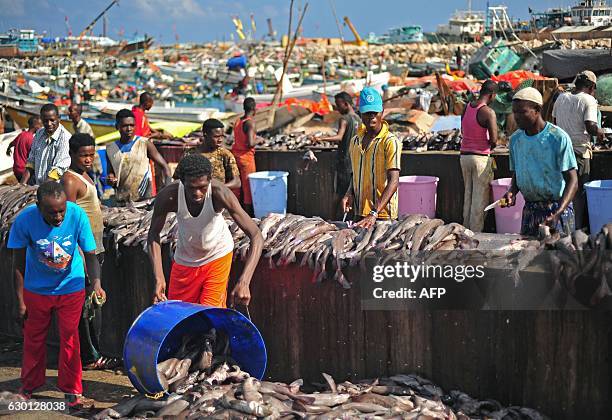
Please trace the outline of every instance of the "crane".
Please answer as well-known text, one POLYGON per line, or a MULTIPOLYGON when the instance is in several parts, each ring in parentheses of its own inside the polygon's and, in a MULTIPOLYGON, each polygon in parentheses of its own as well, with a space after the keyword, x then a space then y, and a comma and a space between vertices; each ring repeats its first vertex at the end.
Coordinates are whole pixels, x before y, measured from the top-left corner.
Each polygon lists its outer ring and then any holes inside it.
POLYGON ((276 40, 277 32, 273 29, 272 22, 271 18, 267 18, 268 30, 268 34, 266 35, 270 38, 269 39, 273 41, 276 40))
POLYGON ((344 18, 345 25, 347 25, 353 34, 355 38, 355 44, 359 46, 366 46, 367 42, 362 40, 362 39, 354 26, 350 20, 346 15, 344 18))
POLYGON ((110 4, 88 25, 86 26, 84 30, 80 33, 79 38, 82 38, 86 33, 91 31, 99 19, 103 17, 110 8, 116 4, 118 4, 119 0, 112 0, 110 4))
POLYGON ((65 23, 67 31, 67 36, 71 37, 72 35, 72 30, 70 25, 68 16, 65 16, 65 23))
POLYGON ((238 16, 233 16, 232 18, 232 22, 234 23, 236 30, 236 32, 241 40, 247 39, 245 35, 244 35, 242 22, 238 16))

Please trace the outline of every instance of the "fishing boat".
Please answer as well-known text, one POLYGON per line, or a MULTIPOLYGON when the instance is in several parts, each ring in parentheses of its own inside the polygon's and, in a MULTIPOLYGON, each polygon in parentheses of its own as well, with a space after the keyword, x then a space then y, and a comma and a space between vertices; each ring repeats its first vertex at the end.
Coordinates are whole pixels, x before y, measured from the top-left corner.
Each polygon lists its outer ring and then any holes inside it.
POLYGON ((404 26, 396 28, 391 28, 388 33, 378 37, 371 33, 368 39, 369 43, 381 45, 382 44, 395 44, 418 43, 423 41, 423 31, 421 25, 413 25, 409 26, 404 26))
POLYGON ((581 1, 576 5, 571 8, 571 15, 572 23, 577 26, 604 26, 612 24, 612 6, 607 5, 607 0, 584 0, 586 1, 581 1))
POLYGON ((481 11, 473 11, 471 8, 471 0, 468 3, 468 10, 456 11, 449 20, 447 24, 438 25, 437 34, 448 40, 457 40, 465 42, 473 41, 481 37, 485 32, 485 28, 486 14, 481 11))
MULTIPOLYGON (((324 84, 311 84, 298 87, 294 87, 285 80, 283 90, 283 98, 308 99, 314 100, 318 99, 321 94, 334 95, 342 91, 351 91, 354 93, 360 92, 366 85, 372 86, 382 92, 382 86, 388 84, 390 77, 390 73, 385 72, 374 74, 369 78, 355 79, 350 79, 339 83, 323 85, 324 84)), ((241 113, 244 99, 243 95, 232 96, 228 95, 224 101, 226 110, 241 113)), ((275 94, 270 93, 268 94, 254 94, 248 96, 254 98, 257 103, 272 103, 275 94)))
MULTIPOLYGON (((218 108, 196 107, 179 107, 153 106, 147 113, 148 118, 152 121, 183 121, 188 122, 201 123, 210 118, 214 118, 222 120, 232 116, 225 112, 221 112, 218 108)), ((95 101, 88 103, 89 107, 101 113, 113 116, 121 109, 131 109, 134 105, 129 103, 113 102, 95 101)))
POLYGON ((173 78, 175 82, 192 83, 200 77, 200 76, 196 70, 193 66, 184 64, 180 62, 174 65, 166 62, 155 61, 153 64, 158 67, 161 73, 165 75, 169 76, 173 78))
MULTIPOLYGON (((18 126, 23 128, 28 126, 28 120, 30 117, 40 115, 40 105, 18 105, 10 103, 5 105, 6 110, 10 117, 18 126)), ((115 130, 115 119, 110 119, 96 118, 84 112, 82 117, 92 128, 95 137, 103 136, 115 130)), ((69 132, 74 133, 72 122, 67 115, 63 114, 59 117, 61 118, 61 123, 69 132)))

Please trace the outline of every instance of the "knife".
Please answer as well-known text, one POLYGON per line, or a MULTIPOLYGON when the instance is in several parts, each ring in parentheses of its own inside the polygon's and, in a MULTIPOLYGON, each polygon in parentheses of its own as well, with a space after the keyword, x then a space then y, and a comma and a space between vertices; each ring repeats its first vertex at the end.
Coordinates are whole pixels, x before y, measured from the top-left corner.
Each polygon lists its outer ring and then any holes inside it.
POLYGON ((503 198, 494 202, 486 207, 485 206, 484 212, 486 212, 500 205, 503 199, 503 198))

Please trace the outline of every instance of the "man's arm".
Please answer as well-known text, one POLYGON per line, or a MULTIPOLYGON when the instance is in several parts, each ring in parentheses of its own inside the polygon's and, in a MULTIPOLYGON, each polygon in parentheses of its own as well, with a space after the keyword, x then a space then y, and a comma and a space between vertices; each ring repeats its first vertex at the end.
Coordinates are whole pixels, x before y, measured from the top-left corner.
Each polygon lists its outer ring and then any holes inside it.
POLYGON ((106 299, 106 295, 105 291, 101 288, 101 271, 99 262, 95 252, 83 252, 85 260, 86 269, 88 277, 90 280, 92 289, 100 299, 106 299))
POLYGON ((81 183, 72 177, 67 175, 62 178, 62 183, 68 201, 75 202, 75 204, 79 195, 79 189, 81 183))
POLYGON ((346 131, 347 125, 347 124, 346 120, 342 119, 340 119, 339 128, 337 134, 333 136, 322 136, 324 137, 315 138, 316 141, 324 141, 337 142, 341 141, 346 131))
POLYGON ((225 180, 230 180, 224 183, 227 188, 232 189, 237 189, 241 187, 241 183, 239 170, 234 156, 228 152, 226 161, 224 164, 225 176, 225 180))
POLYGON ((14 275, 14 285, 16 292, 18 308, 18 321, 22 326, 26 316, 26 308, 23 296, 24 282, 24 278, 26 262, 26 248, 19 248, 13 250, 12 256, 13 260, 13 265, 15 270, 14 275))
POLYGON ((489 143, 491 148, 495 148, 497 144, 498 131, 496 115, 494 111, 490 107, 485 107, 480 110, 481 111, 485 110, 483 117, 484 117, 484 121, 488 131, 489 137, 489 143))
POLYGON ((259 142, 257 139, 256 129, 255 128, 255 124, 250 120, 249 120, 244 123, 243 128, 244 131, 247 136, 247 140, 249 147, 255 147, 259 142))
POLYGON ((154 144, 151 142, 147 142, 147 151, 148 157, 161 166, 165 175, 166 179, 171 179, 172 175, 170 168, 165 160, 158 151, 154 144))
POLYGON ((552 227, 556 225, 561 215, 567 208, 572 201, 578 189, 578 178, 576 169, 571 169, 562 173, 565 181, 565 187, 562 196, 560 200, 559 207, 557 211, 546 219, 545 224, 546 224, 552 227))
POLYGON ((587 132, 592 136, 596 137, 596 138, 598 142, 602 142, 604 139, 605 135, 603 131, 598 126, 596 122, 590 121, 585 121, 585 127, 587 132))
MULTIPOLYGON (((379 213, 387 206, 390 200, 397 190, 399 183, 399 177, 400 169, 388 169, 386 175, 387 173, 387 182, 380 199, 376 206, 376 212, 379 213)), ((374 225, 376 221, 376 217, 369 215, 356 224, 364 228, 368 228, 374 225)))
POLYGON ((349 184, 349 186, 346 192, 341 201, 341 203, 342 209, 344 213, 349 213, 352 208, 354 200, 353 181, 351 176, 351 178, 349 184))
POLYGON ((218 203, 215 207, 219 210, 223 208, 228 210, 229 214, 250 239, 250 247, 243 271, 230 295, 230 304, 236 303, 246 305, 250 303, 251 298, 249 286, 254 272, 261 256, 264 241, 261 232, 257 226, 243 209, 234 194, 227 188, 219 182, 213 180, 213 203, 218 203))
POLYGON ((59 142, 57 154, 54 162, 47 175, 49 181, 50 180, 57 181, 61 179, 66 170, 70 167, 71 159, 69 153, 69 138, 64 138, 59 142))
POLYGON ((168 212, 177 212, 177 206, 176 202, 178 191, 178 184, 171 184, 159 193, 154 203, 153 213, 147 239, 148 247, 148 252, 151 263, 156 284, 155 287, 155 295, 152 302, 155 303, 166 300, 166 283, 163 271, 161 251, 160 234, 165 224, 168 212))

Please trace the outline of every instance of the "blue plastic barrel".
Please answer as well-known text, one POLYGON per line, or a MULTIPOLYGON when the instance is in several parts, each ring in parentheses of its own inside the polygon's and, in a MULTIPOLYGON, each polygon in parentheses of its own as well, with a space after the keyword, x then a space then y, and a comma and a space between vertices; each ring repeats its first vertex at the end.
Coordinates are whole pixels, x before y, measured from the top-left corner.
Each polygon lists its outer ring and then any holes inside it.
POLYGON ((247 60, 246 56, 243 55, 239 56, 230 58, 227 62, 227 66, 230 70, 241 69, 245 68, 247 64, 247 60))
POLYGON ((204 334, 212 328, 223 331, 229 335, 231 356, 239 365, 242 370, 259 379, 263 378, 267 362, 266 348, 262 336, 255 326, 239 312, 231 309, 211 307, 178 301, 166 301, 151 306, 141 313, 131 326, 125 339, 123 355, 125 370, 134 387, 142 393, 154 394, 165 391, 159 380, 156 369, 157 363, 174 356, 182 344, 182 338, 186 335, 204 334))
POLYGON ((612 180, 595 180, 585 184, 584 186, 586 191, 589 217, 590 232, 595 234, 600 232, 600 231, 605 224, 612 222, 612 180))
POLYGON ((253 173, 248 175, 252 196, 255 218, 261 218, 270 213, 276 213, 285 214, 287 205, 287 194, 288 172, 280 171, 263 171, 253 173))

